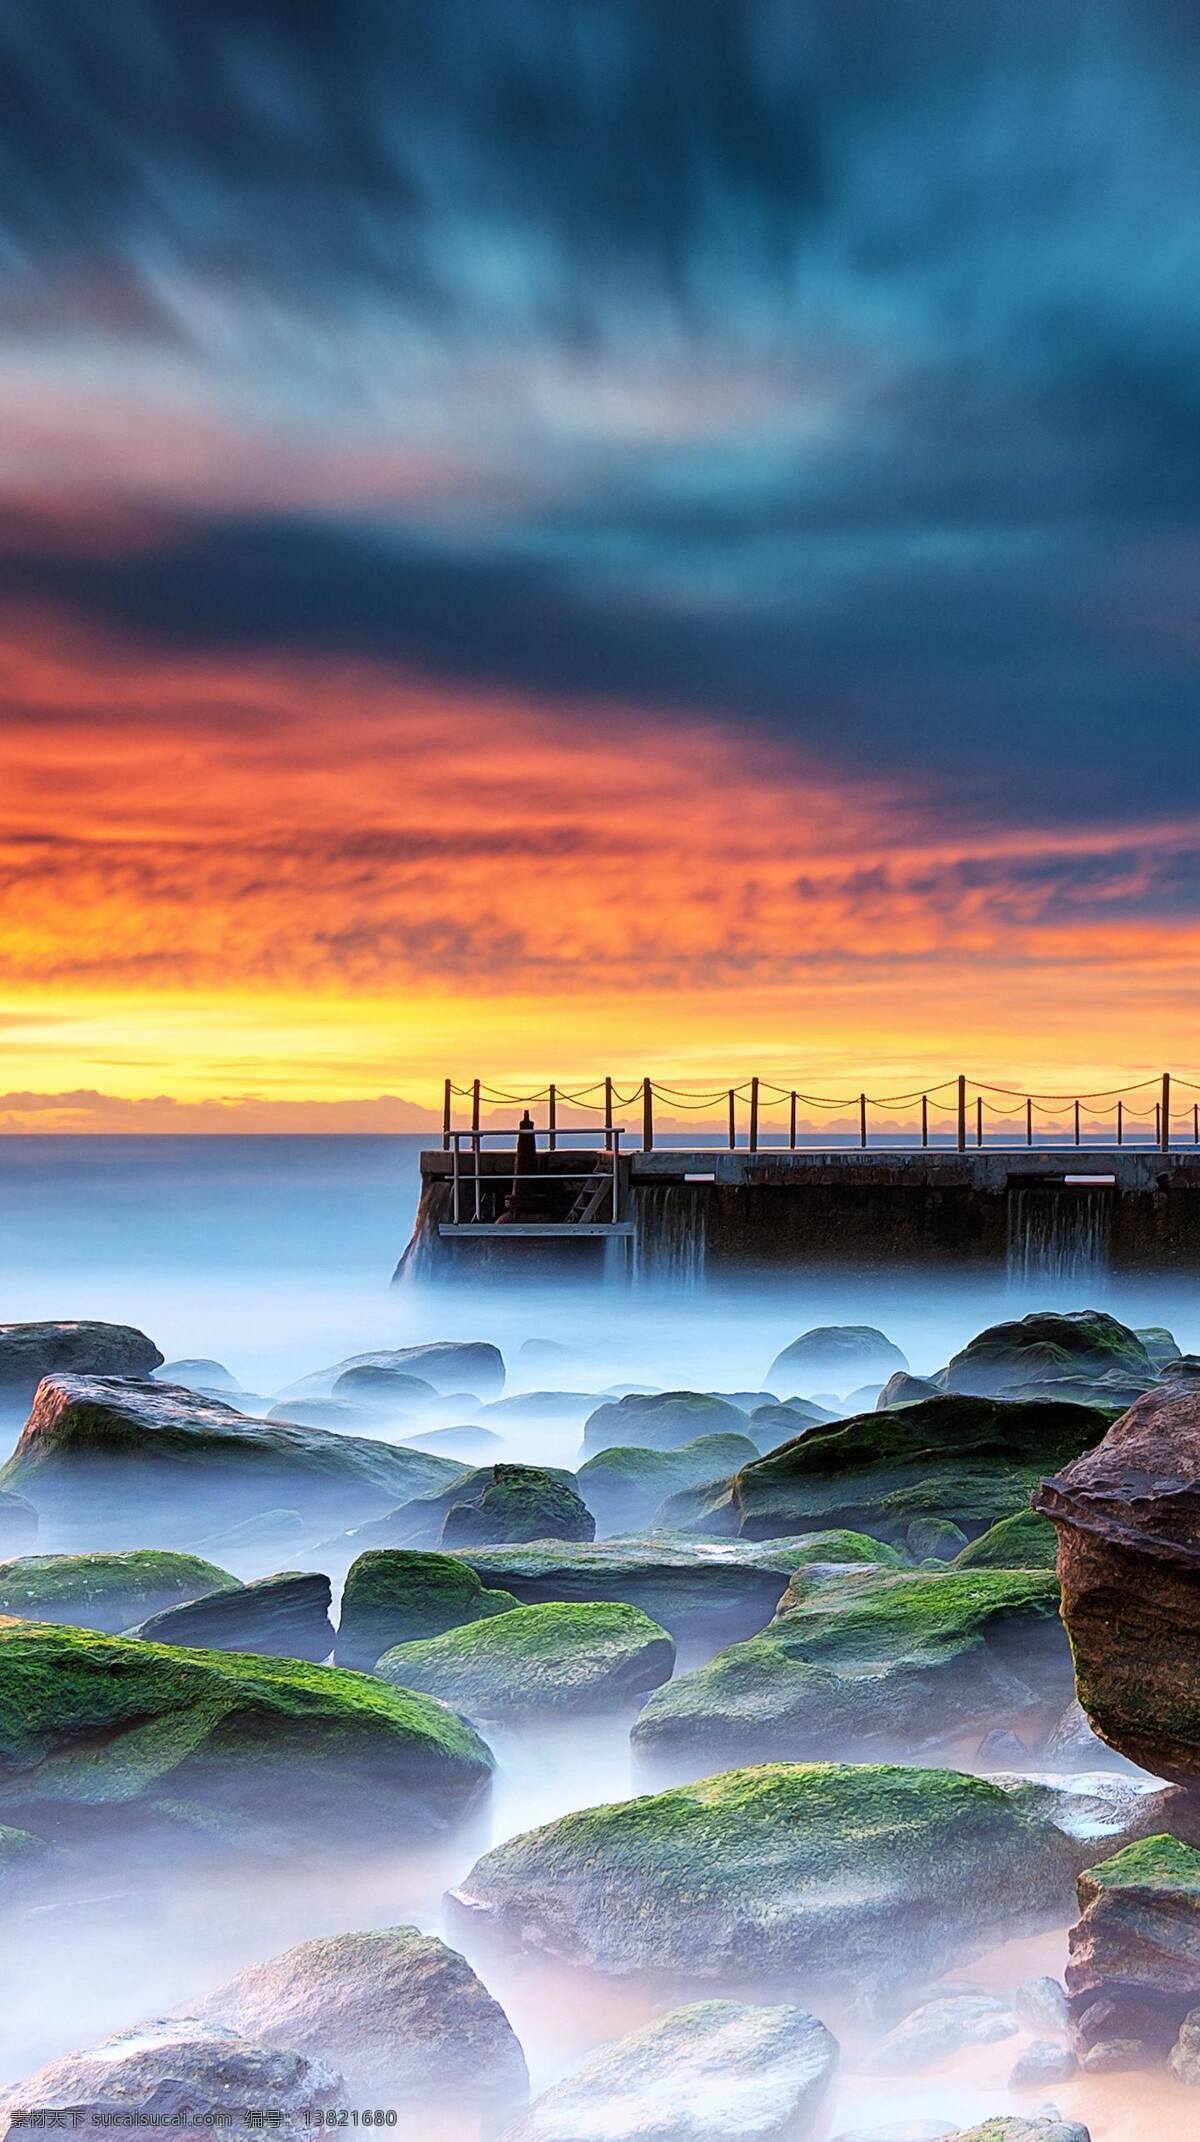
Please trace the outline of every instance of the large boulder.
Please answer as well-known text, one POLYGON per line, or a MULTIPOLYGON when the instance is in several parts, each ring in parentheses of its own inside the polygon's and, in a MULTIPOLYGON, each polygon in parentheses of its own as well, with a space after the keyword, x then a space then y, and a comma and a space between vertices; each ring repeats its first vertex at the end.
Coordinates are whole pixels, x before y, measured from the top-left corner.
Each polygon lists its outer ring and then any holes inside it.
POLYGON ((602 1972, 670 1972, 727 1984, 784 1977, 858 1986, 904 1971, 938 1973, 951 1961, 1058 1919, 1070 1894, 1069 1855, 1061 1832, 1025 1810, 1018 1798, 976 1778, 941 1770, 819 1764, 743 1768, 643 1798, 570 1814, 495 1848, 478 1861, 454 1897, 501 1937, 602 1972))
POLYGON ((600 1406, 588 1416, 584 1426, 583 1447, 589 1456, 616 1446, 631 1446, 665 1451, 674 1450, 703 1436, 745 1433, 747 1416, 736 1404, 713 1395, 688 1391, 672 1391, 648 1394, 632 1393, 600 1406))
POLYGON ((61 2124, 86 2142, 110 2142, 114 2131, 127 2127, 162 2127, 186 2137, 240 2128, 248 2108, 269 2108, 280 2116, 270 2130, 291 2140, 311 2131, 307 2122, 345 2097, 343 2081, 322 2061, 288 2050, 271 2050, 224 2029, 187 2018, 147 2021, 103 2040, 96 2048, 59 2057, 0 2097, 0 2136, 20 2137, 29 2127, 29 2108, 36 2109, 39 2125, 61 2124))
POLYGON ((669 1634, 635 1606, 617 1603, 553 1603, 518 1608, 488 1620, 479 1620, 426 1641, 401 1644, 383 1654, 375 1670, 383 1680, 437 1697, 474 1720, 492 1720, 567 1714, 621 1706, 661 1686, 674 1669, 675 1645, 669 1634))
POLYGON ((951 1520, 970 1538, 1023 1509, 1040 1477, 1100 1441, 1109 1423, 1106 1414, 1085 1406, 946 1395, 880 1413, 874 1411, 816 1428, 743 1469, 732 1481, 731 1505, 740 1536, 765 1539, 832 1526, 867 1531, 900 1543, 915 1520, 928 1515, 951 1520))
POLYGON ((788 2006, 749 2006, 719 1999, 676 2009, 592 2055, 582 2067, 546 2092, 505 2134, 501 2142, 796 2142, 809 2132, 837 2063, 837 2043, 823 2024, 802 2009, 788 2006))
POLYGON ((419 1377, 437 1392, 451 1394, 467 1392, 481 1398, 500 1395, 505 1383, 505 1365, 499 1349, 489 1342, 441 1341, 365 1352, 349 1357, 298 1380, 277 1395, 283 1398, 329 1396, 342 1376, 357 1368, 394 1370, 419 1377))
POLYGON ((438 1396, 431 1382, 397 1365, 365 1362, 342 1371, 334 1381, 330 1397, 372 1411, 396 1412, 415 1405, 419 1409, 438 1396))
POLYGON ((192 1554, 149 1549, 136 1549, 110 1553, 27 1556, 0 1565, 0 1615, 118 1633, 147 1618, 212 1593, 240 1590, 239 1580, 215 1564, 192 1554))
POLYGON ((1001 1726, 1032 1741, 1042 1737, 1060 1714, 1072 1688, 1070 1653, 1057 1613, 1057 1584, 1052 1574, 1026 1571, 931 1572, 817 1568, 794 1576, 768 1631, 728 1648, 707 1664, 674 1680, 649 1699, 633 1730, 634 1745, 657 1755, 681 1750, 705 1759, 782 1760, 828 1754, 860 1757, 887 1752, 925 1754, 1001 1726))
POLYGON ((0 1820, 51 1837, 86 1837, 110 1826, 182 1827, 203 1838, 245 1848, 325 1848, 331 1835, 398 1830, 404 1835, 441 1827, 477 1802, 491 1780, 491 1753, 467 1724, 436 1702, 356 1674, 291 1660, 177 1648, 45 1624, 0 1620, 0 1820))
POLYGON ((446 1554, 384 1549, 361 1553, 348 1570, 343 1589, 336 1645, 337 1664, 370 1672, 384 1652, 394 1647, 424 1642, 454 1628, 510 1611, 520 1603, 509 1591, 485 1589, 476 1573, 460 1558, 446 1554))
POLYGON ((330 2061, 342 2071, 352 2092, 412 2112, 450 2101, 473 2112, 501 2113, 524 2100, 529 2085, 523 2055, 508 2020, 463 1958, 436 1937, 405 1925, 310 1939, 265 1962, 251 1965, 191 2009, 206 2023, 229 2026, 248 2038, 330 2061))
POLYGON ((189 1545, 221 1528, 274 1507, 291 1509, 323 1523, 348 1523, 444 1487, 462 1474, 452 1462, 372 1440, 251 1418, 218 1400, 151 1381, 55 1376, 43 1380, 13 1456, 0 1472, 0 1488, 25 1495, 64 1543, 111 1547, 154 1542, 158 1546, 189 1545))
POLYGON ((447 1509, 439 1541, 446 1548, 558 1539, 588 1543, 595 1537, 595 1519, 568 1477, 562 1477, 549 1469, 499 1462, 485 1471, 486 1477, 479 1491, 467 1490, 456 1496, 447 1509))
POLYGON ((313 1572, 285 1572, 252 1581, 233 1590, 223 1589, 153 1615, 128 1633, 152 1642, 301 1659, 317 1663, 330 1657, 336 1637, 330 1615, 332 1592, 329 1577, 313 1572))
POLYGON ((908 1363, 902 1352, 882 1332, 871 1326, 824 1326, 811 1328, 778 1353, 767 1374, 767 1382, 777 1388, 813 1392, 821 1390, 846 1391, 872 1380, 882 1385, 894 1374, 908 1371, 908 1363))
POLYGON ((1097 1735, 1153 1774, 1187 1784, 1200 1782, 1200 1678, 1195 1667, 1200 1644, 1200 1387, 1174 1380, 1142 1398, 1113 1425, 1098 1448, 1085 1452, 1034 1495, 1035 1508, 1054 1521, 1064 1614, 1075 1655, 1079 1699, 1097 1735))
POLYGON ((759 1454, 759 1445, 744 1434, 704 1435, 670 1452, 635 1446, 610 1446, 582 1464, 577 1477, 579 1491, 601 1527, 608 1532, 630 1531, 651 1522, 660 1505, 677 1491, 727 1477, 759 1454))
POLYGON ((1163 1834, 1134 1844, 1081 1874, 1078 1881, 1079 1919, 1071 1931, 1066 1983, 1077 2047, 1086 2066, 1135 2066, 1165 2062, 1187 2016, 1200 2004, 1200 1851, 1163 1834))
POLYGON ((771 1617, 793 1569, 810 1557, 805 1541, 768 1545, 636 1539, 582 1545, 544 1543, 464 1551, 464 1559, 486 1586, 504 1589, 524 1605, 555 1601, 617 1600, 636 1605, 679 1640, 727 1641, 762 1630, 771 1617))
POLYGON ((1104 1312, 1087 1310, 1073 1313, 1039 1312, 988 1327, 951 1359, 944 1374, 945 1389, 980 1396, 997 1395, 1022 1384, 1080 1377, 1093 1381, 1113 1369, 1149 1384, 1156 1374, 1148 1352, 1135 1332, 1104 1312))
MULTIPOLYGON (((232 1398, 239 1393, 240 1387, 237 1380, 227 1368, 217 1360, 206 1357, 186 1357, 161 1364, 154 1372, 155 1380, 209 1393, 226 1393, 232 1398)), ((136 1375, 145 1372, 132 1370, 123 1372, 136 1375)))
POLYGON ((28 1403, 43 1377, 55 1373, 146 1378, 163 1362, 163 1354, 144 1333, 133 1327, 90 1321, 68 1321, 0 1324, 0 1404, 28 1403))

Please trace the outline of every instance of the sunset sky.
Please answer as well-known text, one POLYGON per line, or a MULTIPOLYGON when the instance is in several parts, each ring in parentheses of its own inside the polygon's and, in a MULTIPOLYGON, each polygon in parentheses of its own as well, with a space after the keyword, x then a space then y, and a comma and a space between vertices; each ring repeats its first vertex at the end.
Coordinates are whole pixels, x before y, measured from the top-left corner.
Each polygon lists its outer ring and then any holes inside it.
POLYGON ((817 1090, 893 1089, 955 1071, 1053 1088, 1199 1066, 1200 832, 1197 575, 1200 570, 1200 27, 1175 0, 383 0, 0 0, 0 1035, 0 1129, 417 1128, 448 1074, 506 1082, 659 1076, 716 1085, 754 1070, 817 1090))

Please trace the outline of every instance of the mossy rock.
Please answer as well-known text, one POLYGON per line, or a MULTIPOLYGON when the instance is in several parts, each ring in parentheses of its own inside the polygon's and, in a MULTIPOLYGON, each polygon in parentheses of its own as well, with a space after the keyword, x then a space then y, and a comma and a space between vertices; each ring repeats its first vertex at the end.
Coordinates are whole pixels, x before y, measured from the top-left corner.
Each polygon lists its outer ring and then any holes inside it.
POLYGON ((49 1837, 95 1835, 108 1824, 176 1826, 246 1849, 324 1845, 330 1834, 400 1826, 405 1833, 442 1826, 476 1801, 490 1781, 490 1751, 465 1722, 431 1700, 340 1669, 277 1658, 179 1648, 47 1624, 0 1620, 0 1816, 49 1837))
POLYGON ((1135 1335, 1141 1343, 1155 1369, 1160 1370, 1169 1363, 1182 1359, 1182 1352, 1174 1336, 1167 1327, 1135 1327, 1135 1335))
POLYGON ((356 1436, 253 1418, 218 1400, 152 1381, 56 1376, 43 1380, 13 1456, 0 1472, 0 1488, 25 1495, 70 1545, 185 1547, 242 1519, 275 1508, 294 1509, 314 1522, 347 1524, 450 1484, 463 1469, 428 1454, 356 1436))
POLYGON ((1113 1369, 1144 1379, 1143 1388, 1154 1379, 1153 1363, 1137 1333, 1103 1311, 1087 1310, 1071 1313, 1039 1312, 988 1327, 951 1359, 943 1376, 946 1390, 980 1396, 998 1395, 1010 1387, 1031 1381, 1083 1375, 1093 1378, 1113 1369))
POLYGON ((967 1545, 967 1539, 960 1527, 945 1519, 930 1515, 915 1520, 908 1528, 905 1544, 915 1560, 953 1561, 961 1549, 967 1545))
POLYGON ((675 1450, 702 1437, 720 1434, 742 1435, 746 1432, 747 1417, 737 1405, 716 1395, 686 1391, 647 1394, 633 1393, 597 1408, 584 1423, 583 1450, 591 1455, 615 1447, 636 1446, 664 1451, 675 1450))
POLYGON ((610 1540, 584 1545, 545 1542, 465 1551, 463 1558, 485 1585, 504 1588, 524 1604, 610 1600, 636 1605, 679 1640, 724 1642, 761 1630, 770 1619, 793 1570, 811 1558, 811 1543, 803 1540, 764 1544, 737 1542, 719 1545, 654 1537, 610 1540))
POLYGON ((999 1522, 962 1549, 955 1559, 954 1566, 958 1569, 1020 1569, 1053 1571, 1056 1565, 1057 1540, 1053 1524, 1030 1508, 999 1522))
POLYGON ((380 1657, 376 1670, 383 1680, 435 1696, 474 1719, 486 1720, 588 1711, 619 1706, 661 1686, 674 1669, 675 1645, 668 1633, 636 1607, 619 1603, 549 1604, 518 1608, 497 1618, 454 1629, 427 1642, 400 1644, 380 1657))
POLYGON ((738 1754, 763 1761, 804 1758, 827 1752, 859 1756, 895 1751, 923 1755, 998 1726, 1037 1733, 1047 1731, 1072 1695, 1070 1651, 1058 1615, 1058 1589, 1054 1577, 1035 1571, 896 1571, 816 1568, 794 1575, 771 1628, 673 1681, 649 1700, 633 1730, 635 1747, 658 1756, 681 1750, 707 1761, 738 1754))
POLYGON ((455 1628, 510 1611, 520 1602, 507 1591, 485 1589, 476 1573, 462 1560, 450 1555, 398 1549, 380 1549, 360 1554, 347 1573, 343 1590, 335 1656, 338 1665, 370 1672, 384 1652, 395 1646, 427 1641, 455 1628))
POLYGON ((570 1479, 541 1468, 500 1462, 490 1469, 491 1477, 478 1495, 465 1495, 451 1503, 443 1522, 439 1544, 452 1547, 557 1539, 589 1543, 595 1536, 595 1519, 570 1479))
POLYGON ((1104 1411, 1074 1404, 1016 1402, 948 1394, 880 1412, 873 1411, 810 1430, 796 1442, 758 1460, 734 1477, 732 1501, 740 1537, 773 1538, 830 1526, 868 1531, 900 1543, 915 1519, 933 1516, 955 1522, 969 1539, 1025 1508, 1038 1481, 1101 1440, 1109 1424, 1104 1411))
POLYGON ((1075 2121, 1061 2121, 1055 2118, 1037 2118, 1029 2120, 1022 2117, 1007 2117, 1001 2116, 969 2130, 959 2132, 955 2142, 1090 2142, 1090 2131, 1075 2121))
POLYGON ((704 1435, 669 1452, 636 1446, 610 1446, 585 1462, 578 1471, 578 1490, 598 1521, 607 1531, 629 1529, 650 1521, 666 1498, 683 1489, 729 1479, 739 1468, 759 1455, 759 1445, 744 1434, 704 1435))
POLYGON ((1060 1833, 984 1780, 944 1770, 816 1763, 768 1765, 735 1770, 647 1797, 573 1813, 503 1844, 481 1857, 455 1896, 502 1937, 604 1972, 680 1973, 699 1980, 850 1984, 915 1970, 936 1975, 956 1959, 1062 1919, 1070 1900, 1069 1849, 1060 1833))
POLYGON ((216 1592, 240 1589, 239 1580, 215 1564, 187 1553, 135 1548, 111 1553, 29 1556, 0 1565, 0 1615, 117 1633, 156 1614, 216 1592))

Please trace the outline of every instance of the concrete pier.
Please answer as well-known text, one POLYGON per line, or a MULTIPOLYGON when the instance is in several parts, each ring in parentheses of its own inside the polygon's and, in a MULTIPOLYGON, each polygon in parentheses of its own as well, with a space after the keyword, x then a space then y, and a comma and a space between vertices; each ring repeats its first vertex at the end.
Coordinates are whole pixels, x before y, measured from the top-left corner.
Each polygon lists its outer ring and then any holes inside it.
POLYGON ((670 1278, 762 1267, 967 1266, 1029 1275, 1102 1269, 1200 1271, 1200 1151, 1050 1146, 833 1150, 666 1148, 623 1154, 617 1166, 619 1225, 591 1229, 591 1242, 574 1232, 568 1216, 579 1175, 612 1167, 603 1150, 540 1153, 544 1219, 537 1244, 496 1223, 513 1165, 512 1148, 478 1154, 479 1211, 472 1195, 472 1225, 455 1227, 450 1215, 452 1154, 434 1149, 421 1155, 422 1195, 416 1230, 400 1269, 430 1277, 490 1269, 516 1272, 520 1259, 536 1255, 539 1268, 613 1254, 595 1236, 622 1236, 633 1276, 670 1278))

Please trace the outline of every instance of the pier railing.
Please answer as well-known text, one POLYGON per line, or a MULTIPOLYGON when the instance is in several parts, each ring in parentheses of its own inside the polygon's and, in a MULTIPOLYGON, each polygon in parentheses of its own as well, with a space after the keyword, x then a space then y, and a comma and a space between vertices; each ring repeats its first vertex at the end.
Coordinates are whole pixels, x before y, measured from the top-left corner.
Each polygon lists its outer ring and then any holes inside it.
POLYGON ((652 1152, 664 1119, 688 1112, 723 1125, 729 1150, 813 1146, 812 1119, 843 1117, 845 1133, 829 1145, 950 1145, 960 1151, 990 1143, 1008 1146, 1148 1146, 1165 1152, 1184 1144, 1200 1148, 1200 1081, 1166 1072, 1100 1091, 1036 1093, 975 1081, 964 1073, 898 1094, 819 1095, 756 1076, 727 1087, 692 1090, 643 1077, 626 1090, 609 1076, 578 1089, 552 1083, 527 1093, 496 1089, 477 1078, 464 1086, 445 1079, 442 1144, 447 1152, 465 1135, 477 1154, 480 1140, 490 1134, 481 1119, 484 1105, 544 1108, 546 1148, 555 1152, 559 1138, 579 1135, 578 1126, 567 1127, 559 1112, 568 1108, 595 1118, 594 1143, 614 1156, 622 1133, 615 1113, 629 1108, 641 1115, 641 1151, 652 1152), (469 1112, 469 1128, 464 1132, 454 1118, 469 1112))

